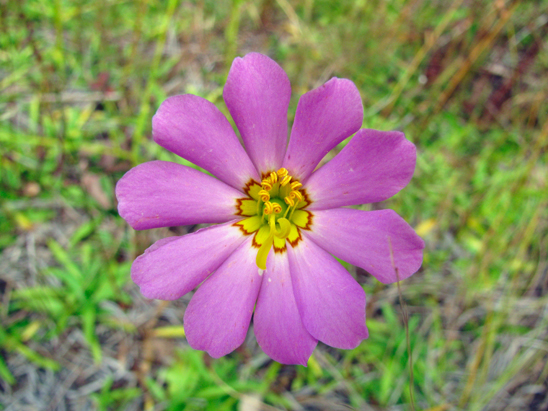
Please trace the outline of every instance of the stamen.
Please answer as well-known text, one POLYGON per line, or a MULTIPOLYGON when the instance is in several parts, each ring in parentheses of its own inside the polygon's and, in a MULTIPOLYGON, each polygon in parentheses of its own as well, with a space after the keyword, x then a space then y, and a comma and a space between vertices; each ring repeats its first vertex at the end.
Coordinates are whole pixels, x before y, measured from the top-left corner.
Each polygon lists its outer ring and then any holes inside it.
POLYGON ((274 206, 273 208, 273 203, 272 203, 269 201, 267 201, 266 203, 265 201, 264 214, 268 215, 272 213, 274 206))
POLYGON ((290 185, 291 189, 294 190, 298 189, 298 188, 302 187, 302 184, 301 183, 297 181, 293 181, 290 185))
POLYGON ((258 194, 263 202, 267 203, 270 199, 270 195, 268 191, 264 190, 260 190, 258 194))
POLYGON ((284 219, 287 218, 287 215, 290 210, 292 210, 292 209, 291 207, 287 207, 283 217, 284 219))
POLYGON ((260 246, 256 258, 256 263, 259 269, 261 275, 266 268, 266 263, 270 250, 274 245, 274 240, 281 245, 289 235, 294 223, 290 222, 295 210, 306 205, 304 192, 300 191, 303 184, 293 179, 286 168, 281 168, 276 171, 269 172, 261 182, 258 196, 253 195, 257 200, 257 215, 262 217, 260 223, 263 230, 267 225, 268 231, 268 235, 266 239, 263 233, 261 236, 264 241, 259 242, 260 246), (287 207, 280 201, 282 198, 287 207))
POLYGON ((280 183, 281 186, 285 186, 290 182, 292 177, 288 175, 286 175, 282 180, 280 183))
POLYGON ((297 209, 298 203, 294 205, 296 206, 294 207, 292 207, 288 218, 290 221, 292 217, 295 210, 297 209))
POLYGON ((261 182, 261 184, 262 188, 267 191, 270 191, 272 189, 272 185, 268 179, 266 179, 261 182))
POLYGON ((273 203, 273 210, 274 214, 279 214, 282 210, 282 206, 277 203, 273 203))
POLYGON ((293 198, 297 197, 301 202, 303 199, 303 198, 302 194, 298 191, 294 190, 293 192, 292 190, 289 196, 291 197, 289 198, 293 198))
POLYGON ((288 174, 288 170, 284 168, 280 168, 277 172, 277 175, 281 178, 285 177, 288 174))

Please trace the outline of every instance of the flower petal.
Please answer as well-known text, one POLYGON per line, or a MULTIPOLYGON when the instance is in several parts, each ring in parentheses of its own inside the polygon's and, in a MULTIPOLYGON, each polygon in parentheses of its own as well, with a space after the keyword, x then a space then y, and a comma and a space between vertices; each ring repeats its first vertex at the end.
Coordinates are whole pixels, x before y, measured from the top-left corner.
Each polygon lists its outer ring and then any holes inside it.
POLYGON ((231 352, 244 342, 260 287, 262 278, 255 263, 256 251, 251 245, 251 240, 250 236, 224 263, 214 274, 205 281, 192 298, 186 310, 184 317, 185 332, 189 343, 192 348, 207 351, 213 358, 218 358, 231 352))
POLYGON ((403 133, 395 131, 381 131, 366 129, 359 131, 337 156, 313 173, 307 182, 306 189, 312 201, 310 209, 315 210, 376 202, 386 200, 406 186, 411 179, 415 168, 416 158, 416 150, 414 145, 406 139, 403 133))
POLYGON ((302 182, 306 180, 324 156, 339 143, 360 129, 363 121, 363 106, 359 92, 354 83, 346 79, 333 78, 321 86, 303 95, 299 101, 283 166, 289 170, 289 174, 302 182))
POLYGON ((361 267, 370 273, 383 283, 387 284, 395 282, 407 278, 417 271, 421 267, 424 242, 406 222, 393 210, 366 211, 351 209, 341 208, 314 212, 314 224, 311 231, 307 233, 312 240, 326 251, 351 264, 361 267), (390 252, 390 243, 392 248, 394 263, 398 270, 398 277, 392 263, 390 252))
POLYGON ((364 339, 368 337, 368 333, 365 323, 365 292, 343 266, 306 236, 295 248, 288 247, 289 263, 295 298, 305 327, 311 335, 324 343, 334 347, 346 349, 353 349, 364 339))
POLYGON ((291 94, 291 88, 289 80, 283 69, 275 62, 267 56, 257 53, 251 53, 242 58, 236 58, 231 67, 223 93, 223 97, 241 135, 248 153, 259 172, 265 172, 277 170, 281 165, 287 142, 287 112, 291 94))
POLYGON ((268 258, 267 267, 263 275, 263 279, 254 316, 254 331, 259 345, 266 354, 276 361, 286 364, 300 364, 305 366, 317 343, 316 339, 311 336, 304 326, 295 301, 289 268, 287 253, 277 253, 271 252, 268 258))
POLYGON ((241 192, 216 179, 194 169, 175 163, 160 161, 152 161, 140 165, 128 171, 116 185, 116 196, 118 200, 118 212, 134 229, 139 230, 162 227, 186 225, 202 223, 222 223, 234 219, 237 211, 236 204, 236 199, 242 196, 241 192))
POLYGON ((241 190, 251 178, 258 180, 260 177, 233 130, 229 122, 214 104, 198 96, 188 94, 174 96, 167 99, 161 104, 152 121, 153 129, 153 138, 157 144, 184 158, 208 171, 229 185, 241 190))
POLYGON ((230 223, 210 227, 179 237, 169 237, 156 242, 134 261, 131 271, 132 280, 140 286, 141 292, 146 298, 153 298, 165 300, 173 300, 181 297, 195 288, 224 262, 245 239, 239 229, 230 223))

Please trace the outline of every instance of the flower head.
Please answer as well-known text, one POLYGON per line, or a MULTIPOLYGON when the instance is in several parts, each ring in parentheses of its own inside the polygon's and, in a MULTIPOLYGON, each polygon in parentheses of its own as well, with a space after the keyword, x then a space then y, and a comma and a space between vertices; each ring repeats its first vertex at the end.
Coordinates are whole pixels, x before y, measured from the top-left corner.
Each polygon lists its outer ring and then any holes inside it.
POLYGON ((291 92, 288 77, 279 65, 264 55, 253 53, 234 60, 223 93, 225 102, 244 142, 245 151, 227 119, 211 102, 193 95, 173 96, 163 102, 153 119, 153 136, 156 143, 210 172, 215 178, 188 167, 171 162, 153 161, 134 167, 118 183, 116 189, 120 214, 135 230, 211 222, 215 225, 181 237, 169 237, 155 243, 136 259, 132 267, 132 277, 145 297, 169 300, 177 299, 200 285, 183 315, 188 344, 215 357, 226 355, 243 343, 253 315, 254 330, 259 346, 272 358, 283 363, 305 364, 319 340, 336 348, 352 349, 368 336, 365 320, 365 294, 362 288, 333 256, 365 269, 383 283, 391 283, 408 277, 418 270, 422 261, 423 241, 404 220, 391 210, 364 211, 343 207, 386 200, 409 183, 414 171, 416 156, 415 147, 401 133, 360 129, 363 119, 363 108, 358 90, 350 80, 335 78, 300 97, 289 141, 287 145, 287 113, 291 92), (321 159, 336 145, 355 133, 354 137, 336 157, 315 171, 321 159))

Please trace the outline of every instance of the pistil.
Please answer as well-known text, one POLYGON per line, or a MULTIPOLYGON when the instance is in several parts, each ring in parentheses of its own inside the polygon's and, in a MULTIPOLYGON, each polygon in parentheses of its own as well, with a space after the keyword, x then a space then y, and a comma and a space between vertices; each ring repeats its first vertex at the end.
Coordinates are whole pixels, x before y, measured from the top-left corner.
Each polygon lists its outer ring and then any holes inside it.
POLYGON ((258 267, 262 270, 266 270, 266 262, 275 237, 282 239, 288 238, 290 232, 291 224, 288 220, 284 218, 280 218, 276 221, 275 215, 270 215, 269 218, 270 233, 268 237, 265 241, 260 247, 257 253, 256 259, 256 263, 258 267), (276 227, 276 223, 280 226, 279 231, 276 227))

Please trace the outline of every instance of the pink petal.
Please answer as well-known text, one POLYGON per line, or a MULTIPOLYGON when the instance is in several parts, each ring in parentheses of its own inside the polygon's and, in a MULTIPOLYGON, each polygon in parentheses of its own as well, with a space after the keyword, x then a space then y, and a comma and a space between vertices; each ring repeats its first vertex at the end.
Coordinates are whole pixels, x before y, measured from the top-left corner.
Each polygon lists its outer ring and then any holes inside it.
POLYGON ((352 349, 359 345, 362 340, 368 337, 368 333, 365 323, 365 293, 360 285, 354 279, 334 258, 306 237, 294 248, 288 246, 289 264, 295 297, 299 311, 305 327, 311 335, 324 343, 337 348, 352 349))
POLYGON ((235 218, 236 210, 236 199, 242 196, 242 193, 218 180, 194 169, 174 163, 161 161, 152 161, 138 166, 128 171, 116 185, 116 196, 118 200, 118 213, 135 229, 140 230, 161 227, 176 226, 203 223, 220 223, 229 221, 235 218))
POLYGON ((300 364, 305 366, 317 343, 316 339, 312 337, 304 327, 295 301, 289 268, 287 253, 282 254, 271 252, 267 261, 267 269, 263 275, 263 279, 254 317, 254 329, 258 344, 267 355, 278 362, 286 364, 300 364))
POLYGON ((395 131, 387 132, 367 129, 363 129, 358 132, 338 155, 315 172, 311 176, 307 182, 306 189, 312 201, 311 210, 324 209, 383 201, 397 193, 408 184, 414 172, 416 160, 416 150, 414 145, 406 139, 403 133, 395 131))
MULTIPOLYGON (((250 236, 221 266, 214 274, 205 281, 192 298, 186 310, 184 317, 184 324, 187 339, 192 348, 207 351, 213 358, 218 358, 231 352, 243 343, 245 339, 259 291, 262 279, 255 262, 257 250, 251 246, 251 240, 250 236)), ((204 254, 203 259, 209 258, 204 254)))
POLYGON ((417 271, 421 267, 424 242, 406 222, 394 210, 364 211, 352 209, 339 208, 330 210, 315 211, 312 230, 307 233, 312 240, 326 251, 351 264, 361 267, 386 284, 398 281, 390 255, 390 241, 392 248, 394 263, 398 269, 399 281, 407 278, 417 271))
POLYGON ((223 97, 241 135, 248 153, 259 172, 265 172, 277 170, 281 165, 287 142, 287 113, 291 92, 291 87, 287 75, 279 65, 267 56, 256 53, 251 53, 242 58, 236 58, 229 72, 226 84, 224 88, 223 97))
POLYGON ((302 182, 306 180, 324 156, 339 143, 360 129, 363 121, 363 108, 360 94, 353 82, 346 79, 333 78, 321 86, 303 95, 299 101, 289 143, 284 161, 283 166, 288 169, 290 174, 302 182))
POLYGON ((220 112, 214 104, 198 96, 188 94, 170 97, 163 102, 153 118, 153 136, 156 143, 208 171, 226 183, 241 190, 251 178, 258 180, 260 177, 225 116, 220 112))
POLYGON ((179 298, 195 288, 224 262, 245 239, 238 228, 234 227, 232 223, 209 227, 181 237, 169 237, 156 242, 134 261, 131 271, 132 280, 140 286, 141 292, 146 298, 153 298, 167 300, 173 300, 179 298))

